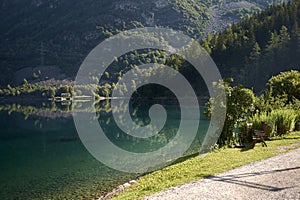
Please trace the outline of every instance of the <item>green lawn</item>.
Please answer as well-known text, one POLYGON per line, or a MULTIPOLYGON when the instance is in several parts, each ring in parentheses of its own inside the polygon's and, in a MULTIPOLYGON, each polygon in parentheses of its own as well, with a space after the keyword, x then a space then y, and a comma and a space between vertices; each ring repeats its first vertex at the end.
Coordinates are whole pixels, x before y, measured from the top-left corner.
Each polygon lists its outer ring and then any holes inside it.
POLYGON ((147 196, 166 189, 170 187, 179 185, 200 179, 207 176, 216 174, 256 161, 268 158, 300 147, 300 132, 295 132, 280 138, 274 138, 270 141, 267 141, 268 147, 262 147, 261 143, 256 144, 255 148, 251 149, 223 148, 223 149, 214 151, 205 155, 197 156, 175 164, 165 168, 146 175, 140 178, 138 182, 125 190, 113 199, 143 199, 143 197, 147 196))

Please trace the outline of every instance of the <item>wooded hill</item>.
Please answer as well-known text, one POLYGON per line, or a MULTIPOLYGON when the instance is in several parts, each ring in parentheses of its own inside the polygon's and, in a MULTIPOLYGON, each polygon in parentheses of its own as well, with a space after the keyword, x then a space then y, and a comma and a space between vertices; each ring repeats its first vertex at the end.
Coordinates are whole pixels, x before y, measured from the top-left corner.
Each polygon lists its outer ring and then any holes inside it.
POLYGON ((256 92, 260 91, 264 88, 267 81, 271 76, 276 75, 280 72, 294 69, 299 70, 300 68, 300 7, 300 0, 282 4, 278 6, 272 6, 262 12, 231 26, 226 30, 216 35, 208 35, 206 39, 202 44, 211 55, 221 71, 224 77, 234 77, 237 83, 240 83, 248 87, 253 87, 256 92))
POLYGON ((145 1, 137 0, 87 0, 83 1, 79 0, 2 0, 0 4, 0 15, 1 19, 0 24, 0 66, 1 70, 0 79, 0 85, 5 86, 9 83, 13 83, 15 72, 20 72, 23 77, 19 78, 22 83, 24 77, 31 83, 30 78, 24 76, 24 72, 19 70, 29 67, 39 67, 43 66, 48 68, 51 66, 58 72, 51 72, 50 75, 42 69, 36 69, 32 72, 28 72, 31 76, 32 80, 38 81, 42 76, 44 81, 47 77, 59 79, 63 77, 74 77, 82 61, 92 49, 106 38, 121 31, 140 27, 155 26, 168 27, 176 30, 180 30, 192 37, 197 38, 201 38, 208 22, 211 17, 209 8, 213 6, 226 9, 220 19, 227 19, 222 26, 213 27, 214 31, 218 31, 226 26, 230 20, 235 21, 252 14, 254 10, 259 10, 264 8, 273 1, 269 0, 228 0, 224 1, 214 0, 149 0, 145 1))

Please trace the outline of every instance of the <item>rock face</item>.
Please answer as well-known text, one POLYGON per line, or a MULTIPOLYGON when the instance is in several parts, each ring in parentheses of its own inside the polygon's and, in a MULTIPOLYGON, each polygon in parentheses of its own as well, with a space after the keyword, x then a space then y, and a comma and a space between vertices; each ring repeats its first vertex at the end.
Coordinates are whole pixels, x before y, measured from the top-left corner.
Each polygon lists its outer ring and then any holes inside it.
POLYGON ((264 7, 263 5, 259 5, 253 2, 252 3, 247 1, 231 2, 227 2, 227 3, 223 1, 223 3, 221 4, 210 7, 210 20, 207 25, 205 31, 205 33, 211 33, 213 34, 225 29, 229 25, 237 22, 241 20, 242 18, 247 16, 254 12, 259 11, 264 7))

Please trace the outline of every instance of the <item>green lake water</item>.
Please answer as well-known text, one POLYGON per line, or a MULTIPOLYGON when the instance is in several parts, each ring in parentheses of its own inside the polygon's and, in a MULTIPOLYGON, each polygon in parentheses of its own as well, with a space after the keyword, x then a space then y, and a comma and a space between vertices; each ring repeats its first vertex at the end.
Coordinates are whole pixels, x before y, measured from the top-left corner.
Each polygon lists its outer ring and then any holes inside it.
MULTIPOLYGON (((16 112, 9 113, 6 111, 0 111, 0 199, 96 199, 119 185, 136 178, 140 174, 131 174, 117 171, 106 166, 92 157, 81 142, 77 134, 71 114, 58 117, 56 112, 44 114, 31 115, 24 118, 24 114, 16 112)), ((155 138, 158 146, 153 147, 153 141, 140 141, 127 135, 119 130, 112 121, 110 115, 102 113, 102 117, 99 121, 108 138, 123 149, 135 151, 146 151, 152 148, 158 148, 163 145, 176 134, 175 130, 179 123, 180 119, 180 108, 176 106, 165 105, 168 113, 167 127, 164 127, 164 137, 155 138)), ((186 154, 196 153, 199 149, 199 142, 206 132, 209 122, 207 119, 200 120, 197 138, 190 149, 186 154)), ((142 106, 139 110, 139 116, 138 120, 146 124, 149 119, 147 112, 148 106, 142 106)))

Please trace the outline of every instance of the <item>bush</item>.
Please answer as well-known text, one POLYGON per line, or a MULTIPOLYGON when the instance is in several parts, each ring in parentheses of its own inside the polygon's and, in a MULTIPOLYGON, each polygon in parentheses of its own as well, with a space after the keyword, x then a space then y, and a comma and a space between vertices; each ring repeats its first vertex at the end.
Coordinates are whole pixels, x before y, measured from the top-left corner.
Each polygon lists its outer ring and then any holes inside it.
POLYGON ((296 131, 300 131, 300 110, 298 110, 297 112, 296 110, 297 117, 296 115, 295 124, 295 129, 296 131))
POLYGON ((275 110, 271 112, 271 116, 275 122, 276 129, 276 133, 280 136, 289 132, 293 131, 295 128, 296 117, 297 115, 295 111, 293 110, 288 109, 286 110, 275 110))
POLYGON ((276 109, 278 110, 274 110, 269 113, 265 112, 261 113, 257 113, 253 116, 249 118, 249 122, 253 123, 253 129, 261 130, 261 124, 264 122, 268 125, 270 133, 271 133, 270 136, 280 136, 292 131, 295 129, 296 122, 299 122, 299 114, 295 111, 291 109, 286 109, 280 110, 282 109, 276 109))
POLYGON ((241 123, 240 124, 240 134, 239 136, 242 142, 243 143, 247 143, 252 142, 253 128, 252 130, 248 130, 248 125, 247 127, 248 123, 247 122, 243 122, 241 123))
MULTIPOLYGON (((270 115, 269 116, 267 112, 264 112, 260 113, 256 113, 254 116, 250 117, 248 121, 252 123, 252 130, 262 130, 266 131, 269 136, 274 136, 275 122, 270 115), (264 123, 265 125, 266 123, 266 127, 264 128, 262 127, 264 123)), ((252 139, 252 134, 251 137, 252 139)))

